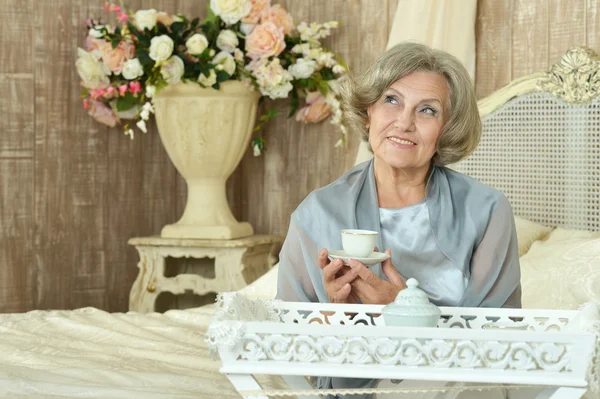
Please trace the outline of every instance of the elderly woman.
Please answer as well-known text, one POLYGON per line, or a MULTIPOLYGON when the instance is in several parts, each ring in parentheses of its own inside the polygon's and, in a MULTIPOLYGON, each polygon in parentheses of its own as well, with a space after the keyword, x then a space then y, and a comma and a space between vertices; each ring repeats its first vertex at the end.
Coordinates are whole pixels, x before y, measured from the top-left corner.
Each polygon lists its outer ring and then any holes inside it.
MULTIPOLYGON (((301 203, 291 217, 289 230, 280 255, 277 298, 289 301, 334 302, 377 304, 389 304, 405 286, 405 279, 415 277, 434 304, 446 306, 477 307, 520 307, 520 273, 517 239, 511 206, 502 193, 445 166, 460 161, 475 149, 480 139, 481 125, 474 89, 468 74, 460 62, 450 54, 415 43, 401 43, 382 54, 365 73, 346 82, 344 103, 345 119, 358 130, 373 152, 373 159, 358 165, 329 185, 313 192, 301 203), (328 251, 341 249, 341 229, 367 229, 379 232, 377 248, 385 249, 391 258, 376 266, 368 267, 353 259, 347 267, 341 259, 329 260, 328 251)), ((320 379, 320 386, 337 387, 334 379, 320 379)), ((354 386, 347 381, 340 386, 354 386)))

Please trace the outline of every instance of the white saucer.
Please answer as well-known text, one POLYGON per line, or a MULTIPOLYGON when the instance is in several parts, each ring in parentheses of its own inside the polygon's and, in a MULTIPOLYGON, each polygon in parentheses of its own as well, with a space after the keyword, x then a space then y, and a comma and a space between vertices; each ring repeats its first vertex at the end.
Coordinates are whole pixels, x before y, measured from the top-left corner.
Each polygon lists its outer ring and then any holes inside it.
POLYGON ((348 265, 349 259, 354 259, 360 262, 366 266, 371 266, 382 262, 390 257, 388 254, 380 252, 373 252, 369 257, 365 258, 350 257, 342 250, 333 250, 329 252, 329 259, 335 259, 339 258, 343 260, 345 265, 348 265))

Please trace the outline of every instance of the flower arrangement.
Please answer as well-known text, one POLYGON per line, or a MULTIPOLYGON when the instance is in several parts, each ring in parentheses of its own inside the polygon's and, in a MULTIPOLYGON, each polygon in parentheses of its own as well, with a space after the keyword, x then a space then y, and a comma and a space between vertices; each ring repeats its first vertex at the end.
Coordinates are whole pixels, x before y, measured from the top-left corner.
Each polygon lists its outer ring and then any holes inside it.
MULTIPOLYGON (((305 123, 318 123, 332 116, 331 122, 339 127, 342 135, 335 146, 343 145, 346 141, 347 133, 342 121, 339 97, 339 81, 347 72, 347 67, 339 55, 325 48, 321 43, 338 25, 337 21, 295 25, 292 16, 279 4, 271 5, 269 0, 211 0, 208 9, 208 16, 201 22, 199 18, 191 20, 182 15, 173 15, 151 9, 134 12, 112 2, 105 2, 105 10, 117 19, 114 26, 87 19, 88 34, 83 48, 79 48, 76 66, 83 88, 83 107, 99 122, 111 127, 122 125, 126 135, 133 139, 134 133, 133 125, 143 132, 147 131, 146 123, 154 111, 152 99, 164 87, 181 82, 195 82, 203 87, 218 89, 221 82, 240 79, 250 89, 259 91, 262 99, 289 99, 290 111, 288 116, 305 123)), ((277 111, 273 107, 260 117, 254 132, 260 132, 264 124, 277 115, 277 111)), ((261 155, 266 140, 260 135, 252 140, 254 156, 261 155)))

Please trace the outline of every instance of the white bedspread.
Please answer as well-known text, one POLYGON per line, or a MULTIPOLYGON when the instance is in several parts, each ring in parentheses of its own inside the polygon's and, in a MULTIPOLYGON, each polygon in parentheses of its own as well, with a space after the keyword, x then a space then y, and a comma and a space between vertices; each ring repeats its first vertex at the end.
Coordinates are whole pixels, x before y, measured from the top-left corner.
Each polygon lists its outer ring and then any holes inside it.
MULTIPOLYGON (((86 308, 73 311, 35 311, 23 314, 2 315, 0 319, 0 397, 14 398, 43 397, 94 398, 240 398, 233 387, 218 371, 219 363, 210 358, 204 335, 213 313, 213 305, 187 310, 172 310, 163 314, 109 313, 91 308, 86 308)), ((285 387, 277 377, 266 377, 258 381, 274 388, 285 387)))

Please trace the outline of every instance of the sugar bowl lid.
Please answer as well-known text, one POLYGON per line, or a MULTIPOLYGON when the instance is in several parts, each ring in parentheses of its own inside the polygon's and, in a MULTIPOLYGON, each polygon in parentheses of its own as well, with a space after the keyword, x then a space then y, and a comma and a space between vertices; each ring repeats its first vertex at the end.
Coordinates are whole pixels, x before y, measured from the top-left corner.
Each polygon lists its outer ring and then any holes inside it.
POLYGON ((397 315, 414 315, 425 316, 432 315, 439 316, 441 312, 438 307, 430 302, 428 296, 425 292, 418 288, 419 282, 413 278, 409 278, 406 282, 407 288, 400 291, 395 300, 384 308, 384 312, 397 315))

